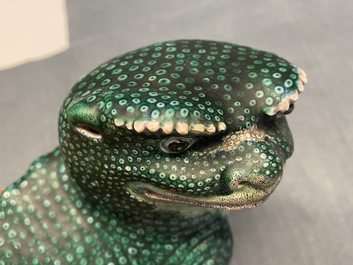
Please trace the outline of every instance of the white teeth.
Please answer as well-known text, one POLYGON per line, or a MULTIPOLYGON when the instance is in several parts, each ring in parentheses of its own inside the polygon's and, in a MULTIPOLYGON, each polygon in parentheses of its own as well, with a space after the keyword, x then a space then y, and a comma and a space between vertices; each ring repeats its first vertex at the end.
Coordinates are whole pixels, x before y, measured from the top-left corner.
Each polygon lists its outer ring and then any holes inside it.
POLYGON ((189 127, 187 123, 183 122, 178 122, 178 123, 175 127, 175 129, 179 134, 184 135, 188 134, 188 129, 189 127))
POLYGON ((286 111, 289 109, 290 105, 291 104, 297 101, 299 97, 299 94, 303 92, 304 90, 304 86, 307 82, 307 79, 305 71, 298 67, 297 68, 298 72, 299 70, 299 78, 297 82, 297 84, 298 90, 297 90, 290 92, 292 94, 287 95, 287 97, 282 100, 276 107, 268 109, 266 113, 271 116, 275 115, 278 111, 286 111))
POLYGON ((298 67, 297 66, 297 70, 299 71, 299 80, 297 82, 299 93, 302 93, 304 90, 304 85, 308 82, 307 77, 307 76, 304 70, 298 67))
POLYGON ((289 109, 289 101, 287 100, 283 100, 285 101, 282 101, 278 104, 274 110, 274 114, 279 111, 285 111, 289 109))
POLYGON ((125 125, 128 130, 132 130, 133 126, 132 128, 132 122, 127 122, 129 123, 125 123, 127 124, 125 125))
POLYGON ((114 118, 114 122, 117 127, 123 126, 124 125, 124 121, 123 120, 115 119, 114 118))
POLYGON ((299 95, 298 91, 295 91, 289 98, 290 103, 293 103, 297 101, 299 97, 299 95))
POLYGON ((161 128, 164 133, 167 134, 171 134, 174 128, 174 125, 172 121, 168 121, 170 122, 165 123, 161 128))
POLYGON ((306 75, 300 74, 299 73, 299 78, 302 82, 304 86, 307 82, 308 81, 306 75))
POLYGON ((160 126, 159 127, 159 122, 155 121, 147 121, 146 124, 147 129, 152 132, 157 132, 155 131, 159 130, 160 126))
POLYGON ((298 80, 297 84, 299 92, 300 93, 302 93, 304 91, 304 87, 303 83, 299 80, 298 80))
POLYGON ((146 126, 145 125, 146 121, 138 121, 134 123, 134 130, 139 133, 145 130, 146 126))
POLYGON ((222 131, 226 130, 226 126, 227 127, 225 123, 223 122, 218 122, 218 131, 222 131))
POLYGON ((206 129, 206 133, 208 134, 212 134, 216 132, 216 127, 212 124, 210 124, 206 129))
POLYGON ((192 130, 191 130, 192 132, 197 134, 202 133, 205 131, 205 128, 203 124, 196 124, 192 126, 192 130))
POLYGON ((307 76, 304 70, 298 67, 297 68, 299 72, 299 78, 302 82, 304 86, 307 82, 307 76))
POLYGON ((297 101, 299 97, 299 94, 297 90, 293 91, 291 95, 290 95, 280 102, 275 108, 271 109, 271 111, 266 114, 270 115, 274 115, 279 111, 286 111, 289 109, 290 105, 291 104, 297 101))
POLYGON ((158 121, 139 121, 133 122, 131 121, 126 123, 122 120, 115 118, 114 122, 117 127, 125 126, 128 130, 135 130, 138 134, 144 131, 155 132, 159 130, 166 134, 171 134, 174 130, 181 135, 185 135, 189 133, 198 134, 206 133, 207 134, 212 134, 217 131, 222 131, 226 130, 226 124, 223 122, 218 122, 217 129, 214 124, 210 124, 206 128, 204 124, 194 124, 190 125, 185 122, 179 122, 174 126, 173 122, 171 121, 166 122, 162 127, 158 121))

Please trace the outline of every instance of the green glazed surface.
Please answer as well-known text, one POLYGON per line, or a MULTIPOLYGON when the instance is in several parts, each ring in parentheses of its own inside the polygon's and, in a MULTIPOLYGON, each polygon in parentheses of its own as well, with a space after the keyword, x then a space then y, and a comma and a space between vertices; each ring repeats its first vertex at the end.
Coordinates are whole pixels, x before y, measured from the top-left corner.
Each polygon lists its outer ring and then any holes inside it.
POLYGON ((125 264, 200 264, 215 265, 228 264, 231 258, 232 238, 225 210, 236 210, 254 207, 264 202, 280 181, 286 161, 293 153, 293 140, 284 115, 289 113, 300 88, 299 71, 293 64, 271 53, 229 43, 203 40, 180 40, 154 44, 116 57, 100 65, 84 76, 73 87, 63 103, 59 117, 60 145, 54 151, 37 159, 22 178, 5 189, 0 200, 0 264, 78 264, 116 265, 125 264), (283 107, 284 102, 291 103, 290 107, 283 107))

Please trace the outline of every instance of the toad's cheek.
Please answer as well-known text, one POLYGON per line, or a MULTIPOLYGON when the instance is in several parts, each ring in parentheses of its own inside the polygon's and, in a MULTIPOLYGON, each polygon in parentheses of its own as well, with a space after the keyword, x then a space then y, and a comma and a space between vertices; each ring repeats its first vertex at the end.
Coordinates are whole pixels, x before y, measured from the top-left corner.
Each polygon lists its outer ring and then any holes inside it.
MULTIPOLYGON (((263 186, 255 185, 247 181, 237 183, 232 192, 226 195, 214 195, 202 197, 201 196, 181 194, 176 192, 159 188, 144 182, 139 182, 139 181, 127 183, 128 191, 137 199, 153 203, 157 206, 166 203, 170 206, 170 202, 176 204, 178 208, 182 205, 189 206, 197 206, 222 209, 225 210, 238 210, 256 207, 266 201, 270 195, 275 189, 280 181, 281 177, 280 175, 270 186, 263 186)), ((169 210, 173 210, 172 206, 169 210)))

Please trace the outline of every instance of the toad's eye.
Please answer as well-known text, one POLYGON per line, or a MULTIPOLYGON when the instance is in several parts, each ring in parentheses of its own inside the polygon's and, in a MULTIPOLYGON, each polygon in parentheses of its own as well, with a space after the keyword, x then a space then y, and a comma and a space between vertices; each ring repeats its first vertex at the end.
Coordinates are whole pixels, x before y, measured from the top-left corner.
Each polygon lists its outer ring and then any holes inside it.
POLYGON ((102 135, 95 129, 89 126, 82 124, 76 124, 75 126, 78 132, 79 132, 85 136, 90 138, 101 139, 102 135))
POLYGON ((180 153, 188 149, 195 141, 195 139, 187 137, 171 137, 164 139, 160 142, 159 146, 162 151, 166 153, 173 154, 180 153))
POLYGON ((287 115, 291 113, 294 109, 294 104, 293 103, 291 104, 290 105, 287 111, 284 112, 285 115, 287 115))

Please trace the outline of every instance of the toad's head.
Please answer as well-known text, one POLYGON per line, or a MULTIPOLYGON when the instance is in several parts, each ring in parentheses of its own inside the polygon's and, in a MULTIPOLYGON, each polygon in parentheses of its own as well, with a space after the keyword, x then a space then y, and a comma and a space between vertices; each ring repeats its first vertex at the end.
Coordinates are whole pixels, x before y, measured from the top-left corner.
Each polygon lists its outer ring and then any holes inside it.
POLYGON ((60 147, 71 176, 91 201, 106 205, 110 210, 148 210, 160 205, 194 205, 232 210, 254 207, 265 201, 280 181, 286 160, 293 153, 293 140, 284 115, 291 113, 306 80, 305 73, 287 61, 271 53, 229 43, 199 40, 180 40, 154 44, 116 57, 97 67, 86 75, 74 86, 64 102, 59 119, 60 147))

